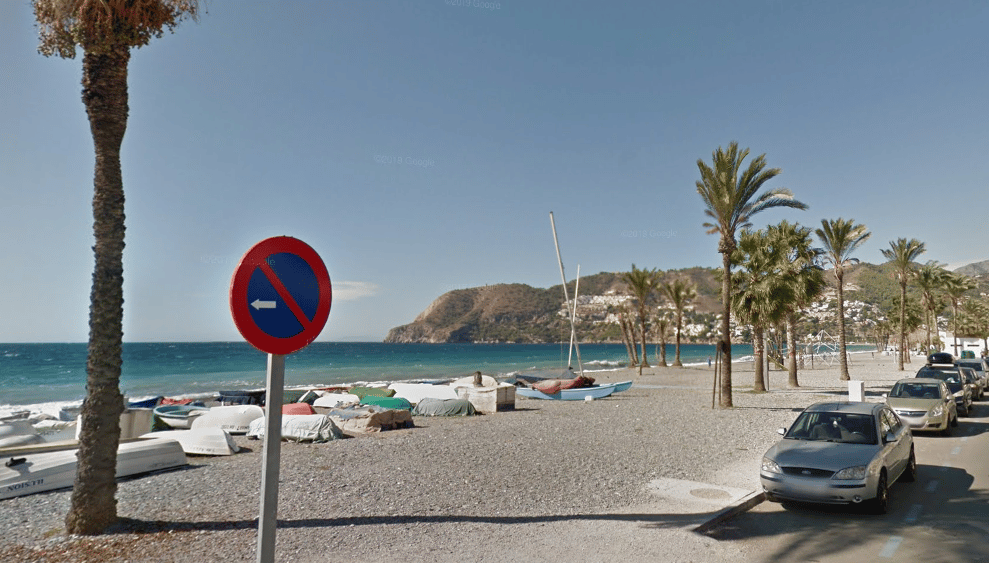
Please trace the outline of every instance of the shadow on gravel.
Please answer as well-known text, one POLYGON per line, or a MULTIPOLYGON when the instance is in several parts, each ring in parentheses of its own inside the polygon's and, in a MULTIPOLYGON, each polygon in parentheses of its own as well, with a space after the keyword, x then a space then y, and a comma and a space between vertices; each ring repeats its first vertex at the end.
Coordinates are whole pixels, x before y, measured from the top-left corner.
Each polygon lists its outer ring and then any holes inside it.
MULTIPOLYGON (((847 400, 848 394, 848 389, 824 389, 816 391, 816 392, 822 395, 833 395, 847 400)), ((864 389, 864 396, 879 399, 881 399, 883 394, 888 393, 888 389, 878 390, 874 390, 864 389)))
MULTIPOLYGON (((331 518, 279 519, 277 525, 278 529, 348 527, 353 526, 423 523, 428 524, 457 523, 477 523, 514 525, 569 521, 623 521, 639 523, 644 527, 656 529, 679 528, 692 528, 716 515, 718 511, 707 513, 679 514, 598 514, 576 515, 510 516, 505 517, 454 515, 399 515, 331 518)), ((130 518, 121 518, 107 530, 106 534, 152 534, 164 532, 221 531, 257 529, 258 520, 184 522, 180 521, 146 520, 130 518)))
POLYGON ((827 506, 796 503, 769 503, 738 516, 704 534, 719 541, 747 542, 758 540, 770 540, 762 543, 769 548, 758 561, 789 562, 826 561, 854 561, 862 552, 878 545, 880 550, 894 536, 910 545, 897 559, 901 561, 983 561, 970 555, 989 552, 989 526, 989 492, 972 488, 974 477, 961 469, 919 464, 917 483, 897 483, 892 486, 889 513, 875 516, 856 506, 827 506), (922 502, 931 495, 924 490, 931 480, 939 480, 937 502, 922 502))

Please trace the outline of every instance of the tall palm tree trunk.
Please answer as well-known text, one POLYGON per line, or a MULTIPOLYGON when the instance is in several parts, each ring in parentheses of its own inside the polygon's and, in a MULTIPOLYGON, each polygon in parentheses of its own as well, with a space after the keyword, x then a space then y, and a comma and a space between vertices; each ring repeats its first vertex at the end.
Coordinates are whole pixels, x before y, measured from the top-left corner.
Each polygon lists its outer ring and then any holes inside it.
POLYGON ((631 366, 635 366, 637 363, 637 355, 635 349, 635 343, 632 329, 628 326, 628 322, 623 314, 619 314, 619 322, 624 344, 625 344, 631 366))
POLYGON ((753 333, 754 378, 754 392, 766 392, 764 369, 766 353, 765 349, 764 330, 760 322, 752 325, 753 333))
POLYGON ((795 313, 790 311, 787 316, 786 328, 787 348, 788 387, 795 388, 799 387, 797 370, 796 319, 795 313))
POLYGON ((838 309, 839 339, 840 373, 840 380, 845 381, 850 380, 847 357, 844 308, 843 295, 843 274, 836 274, 837 281, 838 309))
POLYGON ((732 366, 731 351, 730 315, 731 309, 731 269, 730 257, 733 249, 723 247, 722 251, 723 259, 723 279, 722 288, 723 316, 721 330, 722 335, 721 340, 722 368, 720 386, 720 400, 719 407, 724 408, 733 408, 731 370, 732 366))
POLYGON ((898 359, 898 370, 903 372, 905 357, 907 353, 906 348, 906 338, 905 315, 906 283, 906 279, 901 279, 900 283, 901 287, 901 303, 899 321, 900 326, 899 343, 899 351, 897 355, 898 359))
POLYGON ((683 363, 682 365, 680 354, 681 335, 682 315, 677 313, 676 322, 675 349, 675 357, 674 361, 672 365, 676 367, 682 367, 683 363))
POLYGON ((82 408, 78 458, 89 463, 79 462, 65 530, 70 534, 98 534, 116 520, 116 457, 120 436, 119 417, 123 410, 123 399, 119 389, 122 358, 124 212, 124 197, 120 158, 120 152, 128 115, 127 71, 130 54, 128 48, 119 47, 102 53, 85 53, 83 61, 83 99, 90 122, 96 153, 93 202, 95 264, 91 294, 90 329, 87 368, 87 394, 82 408))
POLYGON ((953 343, 953 349, 952 354, 958 357, 958 347, 957 324, 957 303, 953 301, 952 310, 952 321, 953 343))
POLYGON ((644 316, 640 318, 641 342, 641 361, 639 365, 640 371, 639 369, 640 376, 642 367, 649 368, 650 366, 647 359, 646 347, 647 345, 646 338, 647 330, 644 316))

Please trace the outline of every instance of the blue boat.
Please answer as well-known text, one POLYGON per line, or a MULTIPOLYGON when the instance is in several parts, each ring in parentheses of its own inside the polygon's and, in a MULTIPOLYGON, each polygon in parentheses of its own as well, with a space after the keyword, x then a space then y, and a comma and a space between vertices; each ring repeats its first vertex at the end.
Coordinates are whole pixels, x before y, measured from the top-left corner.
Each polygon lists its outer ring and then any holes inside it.
POLYGON ((209 407, 189 405, 163 405, 153 409, 154 416, 161 420, 170 427, 176 429, 190 429, 193 421, 198 416, 206 413, 210 411, 209 407))
POLYGON ((133 401, 129 402, 128 408, 134 409, 139 408, 153 408, 157 407, 164 398, 163 396, 158 396, 156 397, 139 401, 133 401))
POLYGON ((532 388, 524 387, 517 387, 515 392, 519 395, 530 398, 553 400, 566 400, 575 401, 600 399, 608 396, 614 393, 618 384, 605 384, 586 387, 568 389, 564 389, 552 394, 547 394, 532 388))

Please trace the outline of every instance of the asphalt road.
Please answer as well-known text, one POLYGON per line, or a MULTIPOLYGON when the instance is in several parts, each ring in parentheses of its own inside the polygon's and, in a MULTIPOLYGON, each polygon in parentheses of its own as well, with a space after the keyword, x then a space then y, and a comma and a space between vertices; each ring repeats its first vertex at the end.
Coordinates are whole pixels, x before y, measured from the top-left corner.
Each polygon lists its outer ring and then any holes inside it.
POLYGON ((884 516, 871 515, 856 507, 826 507, 765 502, 706 534, 723 541, 736 542, 749 562, 792 562, 855 563, 881 561, 957 563, 989 562, 989 400, 976 403, 971 416, 961 418, 951 437, 915 434, 915 448, 918 464, 918 480, 913 483, 898 482, 891 486, 889 512, 884 516))

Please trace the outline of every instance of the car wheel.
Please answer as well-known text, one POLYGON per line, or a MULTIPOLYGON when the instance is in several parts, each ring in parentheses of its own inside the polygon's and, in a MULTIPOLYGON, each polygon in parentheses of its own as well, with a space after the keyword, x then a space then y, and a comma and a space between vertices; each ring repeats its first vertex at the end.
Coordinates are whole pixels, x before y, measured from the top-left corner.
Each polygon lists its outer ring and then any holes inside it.
POLYGON ((956 413, 956 416, 952 419, 951 424, 952 427, 957 427, 959 423, 958 418, 956 413))
POLYGON ((951 435, 951 427, 957 425, 956 419, 949 419, 949 421, 946 421, 945 426, 940 432, 941 435, 947 437, 951 435))
POLYGON ((880 475, 878 485, 877 483, 876 495, 871 504, 872 512, 875 514, 886 514, 888 509, 889 494, 888 490, 887 475, 884 468, 880 475))
POLYGON ((912 446, 907 466, 901 478, 906 482, 915 482, 917 478, 917 465, 914 450, 912 446))

